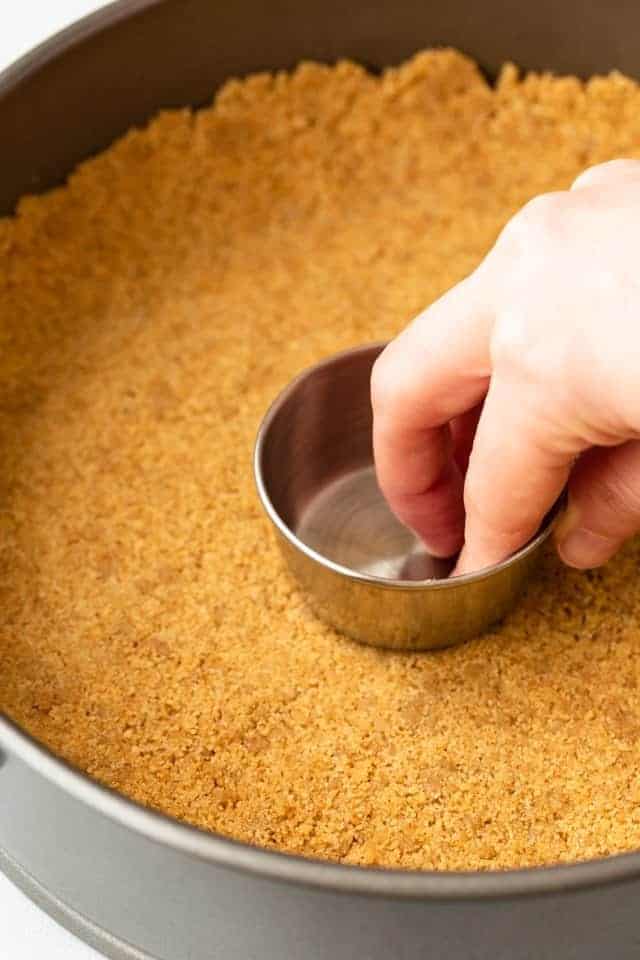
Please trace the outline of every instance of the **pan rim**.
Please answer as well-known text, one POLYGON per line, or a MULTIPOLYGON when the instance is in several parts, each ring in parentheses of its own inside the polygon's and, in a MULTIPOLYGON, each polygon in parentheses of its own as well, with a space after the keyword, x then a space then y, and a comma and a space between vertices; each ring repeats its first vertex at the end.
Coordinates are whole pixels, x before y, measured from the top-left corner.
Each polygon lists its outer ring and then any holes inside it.
MULTIPOLYGON (((417 871, 364 867, 311 859, 255 846, 198 828, 146 807, 97 781, 59 757, 29 734, 0 710, 0 747, 10 758, 15 757, 69 795, 111 820, 157 843, 215 865, 260 877, 336 893, 357 894, 403 900, 444 901, 480 901, 566 893, 636 880, 640 875, 640 850, 588 861, 499 871, 417 871)), ((0 72, 0 98, 5 97, 45 66, 91 37, 123 20, 161 4, 165 0, 113 0, 103 8, 76 21, 36 46, 0 72)), ((3 757, 0 751, 0 777, 3 757)))

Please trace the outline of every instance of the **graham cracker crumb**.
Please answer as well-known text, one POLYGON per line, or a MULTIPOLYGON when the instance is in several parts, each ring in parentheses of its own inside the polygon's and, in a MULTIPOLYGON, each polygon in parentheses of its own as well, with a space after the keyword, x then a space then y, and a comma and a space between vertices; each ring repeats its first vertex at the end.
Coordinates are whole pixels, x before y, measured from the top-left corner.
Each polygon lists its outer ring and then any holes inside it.
POLYGON ((264 74, 226 84, 210 109, 169 111, 80 167, 61 190, 22 200, 16 217, 0 222, 0 704, 17 722, 72 763, 145 805, 254 844, 350 863, 443 869, 480 870, 585 859, 640 847, 640 591, 637 540, 603 570, 584 575, 561 568, 553 556, 517 611, 497 630, 463 647, 426 655, 387 653, 349 643, 316 621, 285 573, 253 488, 250 456, 258 423, 273 396, 301 368, 336 350, 393 336, 410 318, 478 264, 509 217, 534 194, 566 187, 588 165, 622 155, 640 157, 640 88, 619 73, 589 81, 528 74, 508 64, 492 89, 471 61, 452 50, 424 53, 376 78, 350 62, 328 67, 306 62, 292 73, 264 74))

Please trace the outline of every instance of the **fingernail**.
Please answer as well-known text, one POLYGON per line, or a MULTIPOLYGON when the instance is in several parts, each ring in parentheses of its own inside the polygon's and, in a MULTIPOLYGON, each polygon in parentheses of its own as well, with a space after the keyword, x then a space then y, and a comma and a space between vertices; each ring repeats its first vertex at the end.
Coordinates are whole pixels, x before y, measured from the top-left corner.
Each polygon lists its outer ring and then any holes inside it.
POLYGON ((554 530, 554 538, 557 544, 559 544, 564 541, 568 534, 580 527, 580 515, 578 510, 573 503, 569 503, 556 522, 554 530))
POLYGON ((588 569, 599 566, 608 561, 617 548, 617 544, 608 538, 595 533, 582 526, 582 519, 578 507, 570 501, 565 511, 559 519, 556 526, 554 536, 558 552, 562 560, 570 566, 580 569, 588 569))
POLYGON ((557 548, 562 560, 569 565, 581 569, 587 569, 599 566, 609 560, 616 548, 616 544, 610 540, 582 527, 570 530, 562 539, 558 539, 557 548))
POLYGON ((450 576, 460 576, 479 571, 482 567, 487 565, 476 559, 473 554, 469 551, 467 547, 463 547, 459 555, 453 570, 451 571, 450 576))

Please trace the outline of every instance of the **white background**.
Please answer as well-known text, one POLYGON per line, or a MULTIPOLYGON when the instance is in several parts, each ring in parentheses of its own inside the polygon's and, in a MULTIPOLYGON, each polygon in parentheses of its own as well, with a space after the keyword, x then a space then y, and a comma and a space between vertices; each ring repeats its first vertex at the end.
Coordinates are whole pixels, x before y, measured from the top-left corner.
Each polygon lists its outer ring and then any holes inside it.
MULTIPOLYGON (((0 959, 5 960, 99 960, 99 955, 56 924, 46 915, 40 911, 0 873, 0 959)), ((79 18, 106 4, 104 0, 0 0, 0 70, 51 34, 79 18)))

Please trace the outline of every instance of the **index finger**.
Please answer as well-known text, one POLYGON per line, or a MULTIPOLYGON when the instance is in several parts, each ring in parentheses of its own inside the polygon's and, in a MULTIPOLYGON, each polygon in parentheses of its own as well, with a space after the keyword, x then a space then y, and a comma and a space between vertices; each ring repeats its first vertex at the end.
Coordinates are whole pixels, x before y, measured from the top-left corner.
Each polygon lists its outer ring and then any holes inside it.
POLYGON ((465 502, 466 510, 465 545, 454 571, 454 576, 480 570, 505 559, 527 543, 536 533, 566 484, 576 451, 567 446, 556 451, 540 435, 534 411, 529 408, 523 395, 515 386, 494 375, 490 385, 476 432, 465 483, 465 502))
POLYGON ((403 523, 415 530, 433 554, 447 556, 457 552, 462 544, 464 521, 461 474, 453 460, 448 423, 451 419, 473 408, 486 393, 490 367, 489 339, 492 322, 492 313, 484 301, 478 275, 474 274, 448 292, 420 315, 383 353, 376 363, 372 378, 372 400, 374 415, 374 449, 378 482, 392 509, 403 523))

